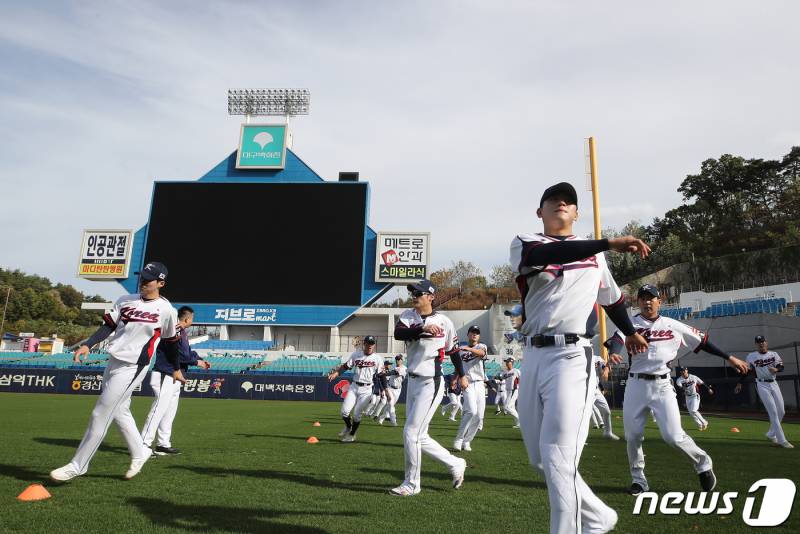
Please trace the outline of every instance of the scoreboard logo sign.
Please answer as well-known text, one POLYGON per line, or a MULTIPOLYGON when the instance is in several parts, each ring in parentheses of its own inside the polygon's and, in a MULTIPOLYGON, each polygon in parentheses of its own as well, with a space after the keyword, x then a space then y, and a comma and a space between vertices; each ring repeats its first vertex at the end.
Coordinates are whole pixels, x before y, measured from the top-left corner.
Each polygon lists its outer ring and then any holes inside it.
POLYGON ((287 124, 263 124, 257 125, 243 124, 241 128, 239 145, 237 153, 236 169, 283 169, 285 165, 287 124))
POLYGON ((110 280, 123 279, 128 277, 133 236, 133 232, 129 230, 84 230, 81 247, 78 271, 78 276, 91 280, 110 280))
POLYGON ((380 232, 377 236, 376 267, 375 271, 376 275, 375 281, 385 283, 406 283, 410 281, 427 278, 429 267, 430 233, 388 232, 380 232))

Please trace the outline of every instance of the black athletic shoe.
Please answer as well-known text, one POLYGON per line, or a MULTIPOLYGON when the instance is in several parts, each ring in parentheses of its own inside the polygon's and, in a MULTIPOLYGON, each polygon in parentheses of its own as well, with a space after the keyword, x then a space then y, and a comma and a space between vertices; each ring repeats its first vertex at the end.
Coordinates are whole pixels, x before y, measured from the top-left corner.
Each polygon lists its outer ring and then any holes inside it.
POLYGON ((169 447, 157 446, 154 451, 156 455, 161 455, 159 456, 168 455, 175 455, 180 454, 180 450, 173 447, 169 447))
POLYGON ((630 488, 629 487, 628 493, 635 496, 640 494, 644 492, 645 491, 643 487, 639 484, 637 483, 633 483, 630 488))
POLYGON ((716 477, 712 469, 699 474, 699 478, 701 487, 702 487, 703 491, 708 492, 712 491, 715 487, 717 482, 716 477))

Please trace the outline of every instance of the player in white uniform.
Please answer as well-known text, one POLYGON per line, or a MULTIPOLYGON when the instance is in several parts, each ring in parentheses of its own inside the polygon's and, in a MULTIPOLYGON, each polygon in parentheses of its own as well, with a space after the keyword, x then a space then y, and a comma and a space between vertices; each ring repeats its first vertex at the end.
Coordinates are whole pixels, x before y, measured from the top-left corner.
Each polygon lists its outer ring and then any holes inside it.
POLYGON ((496 405, 495 415, 499 415, 503 413, 503 409, 506 398, 505 389, 502 379, 500 378, 500 374, 496 374, 491 380, 489 385, 495 392, 495 407, 496 405))
POLYGON ((610 408, 600 385, 600 381, 606 381, 608 378, 609 368, 603 358, 597 355, 593 355, 593 361, 598 383, 594 393, 593 411, 596 411, 600 420, 598 426, 603 429, 603 437, 612 440, 619 440, 619 437, 613 433, 613 427, 610 408))
POLYGON ((120 297, 110 312, 103 316, 104 323, 73 355, 77 364, 83 356, 89 355, 90 347, 115 334, 107 349, 110 355, 103 377, 103 388, 94 408, 85 434, 71 462, 51 472, 50 476, 54 481, 63 482, 86 473, 90 462, 103 440, 112 421, 116 423, 127 443, 132 459, 124 478, 130 479, 137 475, 152 454, 152 450, 144 447, 135 421, 130 410, 131 395, 144 379, 158 344, 162 341, 169 344, 167 353, 175 371, 172 378, 181 382, 185 381, 178 364, 177 343, 177 312, 166 299, 160 296, 160 289, 164 287, 168 271, 162 263, 150 262, 145 265, 140 274, 140 292, 120 297))
POLYGON ((514 423, 513 428, 519 428, 520 424, 519 415, 517 411, 518 387, 521 374, 519 369, 514 368, 515 359, 511 357, 504 359, 505 369, 500 375, 505 393, 506 400, 503 408, 505 414, 510 415, 514 418, 514 423))
POLYGON ((649 247, 642 241, 631 236, 610 239, 584 240, 573 235, 572 228, 577 218, 577 193, 569 183, 560 183, 547 189, 541 199, 537 214, 543 221, 544 233, 517 235, 510 245, 510 263, 515 270, 524 308, 521 333, 526 336, 518 401, 522 434, 531 464, 543 472, 549 495, 551 532, 561 534, 584 532, 600 533, 610 531, 617 522, 617 514, 594 494, 578 473, 578 463, 587 437, 596 378, 592 368, 591 351, 585 335, 586 320, 596 302, 605 306, 610 319, 627 334, 627 343, 634 352, 644 350, 647 344, 635 331, 625 310, 623 297, 608 268, 603 251, 638 252, 643 258, 649 254, 649 247))
POLYGON ((353 352, 349 359, 332 370, 328 374, 329 381, 333 381, 343 372, 347 370, 353 370, 353 379, 341 407, 341 415, 346 427, 338 434, 344 443, 356 441, 356 434, 361 422, 363 412, 370 401, 372 396, 373 378, 381 369, 383 364, 383 358, 375 353, 376 339, 372 336, 365 336, 362 342, 362 348, 353 352))
MULTIPOLYGON (((709 492, 717 485, 710 456, 696 445, 693 439, 683 431, 675 389, 667 364, 676 358, 679 349, 684 345, 696 352, 702 350, 727 360, 729 364, 740 372, 746 368, 744 362, 723 352, 709 341, 707 335, 674 319, 658 315, 661 302, 658 289, 652 285, 644 285, 638 290, 637 299, 640 310, 632 319, 638 333, 648 340, 649 348, 645 353, 637 354, 629 352, 630 365, 623 405, 623 418, 632 482, 629 493, 636 495, 650 489, 644 474, 645 459, 642 447, 645 424, 651 409, 654 414, 663 440, 670 445, 680 450, 690 459, 697 474, 703 491, 709 492)), ((614 363, 621 363, 622 337, 618 331, 606 344, 614 363)))
MULTIPOLYGON (((757 351, 749 353, 746 359, 748 366, 755 372, 757 393, 769 416, 770 422, 770 427, 766 435, 768 439, 785 448, 795 448, 785 437, 781 424, 785 411, 784 402, 780 388, 775 378, 778 372, 783 371, 784 367, 781 357, 778 353, 768 350, 768 342, 764 336, 760 335, 755 337, 757 351)), ((737 394, 741 392, 743 382, 745 377, 740 381, 733 392, 737 394)))
POLYGON ((394 335, 395 339, 406 342, 407 350, 408 382, 406 398, 406 421, 403 429, 405 462, 405 478, 401 485, 392 489, 390 493, 397 496, 410 496, 420 493, 420 483, 422 452, 427 453, 447 466, 452 476, 453 488, 458 489, 463 484, 466 461, 453 455, 427 434, 429 425, 441 400, 444 386, 441 369, 441 365, 446 355, 450 356, 463 389, 468 387, 461 359, 457 357, 458 341, 454 325, 449 318, 432 310, 432 305, 436 288, 429 280, 407 285, 415 309, 403 311, 396 324, 394 335))
POLYGON ((395 358, 395 369, 391 370, 387 375, 390 397, 389 401, 383 411, 378 421, 380 425, 388 417, 392 426, 397 426, 396 412, 395 407, 402 392, 402 386, 406 376, 407 370, 403 363, 403 356, 398 354, 395 358))
POLYGON ((713 395, 713 389, 709 386, 700 378, 689 373, 689 368, 685 367, 681 370, 681 374, 676 380, 676 385, 684 394, 687 410, 697 425, 699 430, 704 431, 708 428, 708 423, 699 411, 700 401, 699 386, 705 386, 709 394, 713 395))
POLYGON ((465 376, 469 385, 462 390, 463 402, 463 415, 454 441, 453 448, 458 451, 471 451, 471 443, 479 429, 484 416, 486 391, 485 386, 485 372, 484 361, 488 352, 487 346, 480 342, 480 328, 476 325, 471 325, 468 330, 468 343, 460 345, 457 357, 461 358, 465 376))

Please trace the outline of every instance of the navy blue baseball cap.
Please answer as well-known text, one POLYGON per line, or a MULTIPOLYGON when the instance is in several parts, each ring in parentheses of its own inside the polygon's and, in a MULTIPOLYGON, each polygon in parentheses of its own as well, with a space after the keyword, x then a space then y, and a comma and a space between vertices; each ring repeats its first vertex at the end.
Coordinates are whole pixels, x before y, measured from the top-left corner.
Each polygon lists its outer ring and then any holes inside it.
POLYGON ((403 355, 401 354, 399 354, 395 356, 395 361, 402 361, 403 359, 403 355))
POLYGON ((388 366, 392 365, 392 364, 391 360, 384 360, 383 364, 385 365, 383 366, 388 366))
POLYGON ((476 325, 471 325, 468 329, 468 333, 475 333, 480 334, 480 328, 476 325))
POLYGON ((570 184, 566 182, 561 182, 549 187, 545 190, 540 200, 540 209, 543 205, 544 201, 554 196, 561 195, 568 199, 569 203, 578 206, 576 189, 570 184))
POLYGON ((146 281, 150 281, 154 280, 165 281, 168 274, 168 270, 164 264, 159 262, 148 262, 140 272, 140 278, 146 281))
POLYGON ((765 336, 761 335, 757 335, 754 340, 756 344, 757 343, 762 343, 766 341, 766 340, 765 336))
POLYGON ((376 340, 374 336, 370 335, 363 337, 363 343, 366 344, 370 345, 374 345, 376 344, 376 340))
POLYGON ((660 298, 660 294, 658 288, 655 286, 650 284, 646 284, 641 286, 637 293, 637 297, 642 297, 649 296, 653 297, 660 298))
POLYGON ((420 291, 424 293, 433 294, 435 293, 436 289, 430 280, 426 279, 423 279, 418 282, 409 284, 408 283, 407 288, 409 292, 420 291))

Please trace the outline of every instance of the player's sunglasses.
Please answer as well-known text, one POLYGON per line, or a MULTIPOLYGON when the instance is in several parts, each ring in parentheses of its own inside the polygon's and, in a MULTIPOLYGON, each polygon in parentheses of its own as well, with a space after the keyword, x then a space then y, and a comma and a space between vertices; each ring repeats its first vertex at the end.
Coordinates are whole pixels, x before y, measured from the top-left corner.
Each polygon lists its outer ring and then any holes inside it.
POLYGON ((423 291, 417 290, 413 290, 412 292, 411 290, 411 295, 416 298, 418 298, 424 295, 428 294, 428 293, 423 291))

